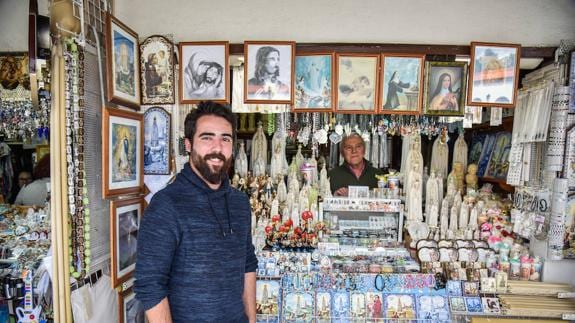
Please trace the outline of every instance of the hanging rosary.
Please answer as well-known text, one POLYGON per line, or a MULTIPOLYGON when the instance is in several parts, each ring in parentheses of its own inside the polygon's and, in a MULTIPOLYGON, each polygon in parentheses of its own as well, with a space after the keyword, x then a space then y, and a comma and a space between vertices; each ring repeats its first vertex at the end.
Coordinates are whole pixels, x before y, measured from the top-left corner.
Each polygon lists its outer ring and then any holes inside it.
POLYGON ((90 241, 89 234, 90 228, 86 177, 84 163, 84 52, 75 42, 68 42, 64 55, 65 59, 66 137, 66 151, 69 217, 70 233, 70 274, 77 279, 82 279, 89 270, 90 258, 90 241))

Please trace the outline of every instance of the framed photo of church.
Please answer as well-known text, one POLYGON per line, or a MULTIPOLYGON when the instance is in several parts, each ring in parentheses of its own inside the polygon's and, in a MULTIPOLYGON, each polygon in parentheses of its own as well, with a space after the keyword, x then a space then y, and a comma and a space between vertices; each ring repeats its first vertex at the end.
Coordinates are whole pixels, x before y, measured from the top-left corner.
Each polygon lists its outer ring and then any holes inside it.
POLYGON ((515 44, 500 44, 492 43, 472 42, 470 48, 471 57, 470 62, 470 74, 468 88, 467 105, 472 106, 514 108, 515 107, 519 77, 519 62, 521 55, 521 45, 515 44))
POLYGON ((210 42, 179 42, 179 49, 180 64, 179 75, 179 91, 180 103, 185 104, 194 104, 205 100, 209 100, 221 103, 228 103, 230 99, 229 72, 229 43, 226 41, 212 41, 210 42))
POLYGON ((140 223, 144 210, 144 199, 141 197, 129 198, 131 199, 112 200, 110 204, 110 228, 111 266, 112 270, 111 273, 112 283, 114 288, 126 281, 131 277, 136 265, 137 243, 140 223))
POLYGON ((144 175, 166 175, 170 174, 171 146, 171 118, 169 113, 164 109, 160 107, 151 107, 146 110, 144 114, 144 175))
POLYGON ((102 122, 102 141, 103 197, 107 198, 120 195, 143 192, 144 188, 143 173, 143 115, 138 113, 107 107, 104 110, 102 122))
POLYGON ((426 72, 424 92, 424 111, 426 115, 447 116, 463 116, 465 112, 465 102, 467 79, 467 63, 463 62, 426 62, 426 72))
POLYGON ((140 63, 138 45, 138 34, 134 31, 125 25, 109 13, 106 17, 106 43, 107 91, 108 101, 138 110, 140 105, 140 63))
POLYGON ((423 92, 423 72, 425 55, 421 54, 382 54, 382 83, 380 109, 380 113, 391 114, 418 115, 421 111, 423 92))
POLYGON ((260 41, 245 41, 244 46, 245 63, 244 70, 244 103, 292 104, 294 100, 294 79, 295 57, 295 42, 289 41, 276 41, 272 42, 260 41))
POLYGON ((146 38, 139 46, 140 53, 141 87, 141 105, 162 104, 174 104, 175 100, 174 67, 174 52, 173 43, 165 37, 157 35, 146 38))

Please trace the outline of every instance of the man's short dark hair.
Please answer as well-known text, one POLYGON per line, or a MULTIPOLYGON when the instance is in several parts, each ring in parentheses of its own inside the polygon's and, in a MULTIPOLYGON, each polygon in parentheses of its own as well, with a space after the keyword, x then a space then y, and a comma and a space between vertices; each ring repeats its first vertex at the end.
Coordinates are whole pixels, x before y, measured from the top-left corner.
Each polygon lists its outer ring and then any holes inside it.
POLYGON ((197 125, 197 121, 201 116, 211 115, 223 118, 230 123, 233 132, 232 134, 234 144, 236 141, 236 127, 237 121, 236 115, 232 113, 231 109, 228 105, 224 105, 216 103, 212 101, 203 101, 198 104, 198 108, 194 110, 187 115, 185 121, 185 137, 192 141, 196 131, 197 125))

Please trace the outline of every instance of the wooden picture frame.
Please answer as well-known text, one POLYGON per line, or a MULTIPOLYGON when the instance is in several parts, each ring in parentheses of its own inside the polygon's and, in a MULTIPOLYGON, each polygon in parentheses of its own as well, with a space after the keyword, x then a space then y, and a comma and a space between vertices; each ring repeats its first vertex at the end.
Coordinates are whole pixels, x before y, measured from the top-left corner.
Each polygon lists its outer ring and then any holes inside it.
POLYGON ((171 114, 162 108, 153 106, 147 109, 144 114, 144 156, 143 154, 144 166, 143 171, 145 175, 169 175, 171 170, 171 114))
POLYGON ((517 93, 519 78, 519 63, 521 56, 521 45, 517 44, 488 43, 482 42, 471 42, 470 51, 470 68, 468 84, 467 105, 472 106, 514 108, 516 103, 517 93))
POLYGON ((425 75, 424 97, 423 102, 425 115, 442 116, 463 116, 465 112, 467 77, 467 63, 463 62, 426 62, 425 75))
POLYGON ((109 13, 106 15, 106 57, 107 79, 107 95, 108 101, 134 109, 139 110, 141 101, 140 94, 140 72, 139 68, 140 64, 138 45, 138 34, 109 13))
POLYGON ((132 286, 124 291, 118 293, 118 323, 146 323, 145 311, 141 308, 141 303, 136 299, 135 294, 132 286))
POLYGON ((105 107, 102 120, 102 166, 103 174, 102 178, 103 184, 102 194, 105 199, 114 196, 143 192, 144 187, 143 174, 143 115, 141 114, 113 108, 105 107))
POLYGON ((382 81, 381 92, 381 99, 379 112, 385 114, 416 115, 421 114, 423 98, 423 78, 425 54, 381 54, 381 77, 382 81))
POLYGON ((295 59, 295 42, 291 41, 244 41, 244 55, 245 59, 244 74, 244 103, 279 104, 293 104, 294 100, 294 81, 295 59), (266 70, 273 67, 274 72, 266 70))
POLYGON ((179 42, 179 49, 180 64, 179 73, 179 102, 182 104, 195 104, 207 100, 225 104, 230 102, 229 44, 227 41, 210 41, 208 42, 179 42))
POLYGON ((126 281, 131 278, 136 265, 137 239, 140 223, 145 207, 143 197, 138 196, 127 199, 113 200, 110 203, 110 234, 111 274, 113 289, 126 281))
POLYGON ((336 54, 336 86, 335 95, 336 109, 336 113, 372 114, 376 113, 379 102, 379 87, 380 75, 379 71, 380 61, 380 54, 341 53, 336 54))
POLYGON ((294 76, 295 80, 294 95, 295 97, 293 107, 293 112, 333 112, 335 104, 335 94, 333 88, 335 77, 335 54, 331 52, 326 52, 322 53, 315 53, 296 55, 295 60, 295 72, 294 76))
POLYGON ((174 56, 174 47, 172 42, 163 36, 158 35, 154 35, 147 38, 139 44, 140 55, 141 105, 164 104, 175 104, 175 98, 174 56))

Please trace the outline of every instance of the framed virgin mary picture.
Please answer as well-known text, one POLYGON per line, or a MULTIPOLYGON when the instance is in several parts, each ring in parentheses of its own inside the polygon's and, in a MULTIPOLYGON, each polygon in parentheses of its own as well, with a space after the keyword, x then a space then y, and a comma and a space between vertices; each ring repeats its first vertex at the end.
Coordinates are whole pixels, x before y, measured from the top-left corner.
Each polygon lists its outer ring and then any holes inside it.
POLYGON ((144 209, 144 199, 139 197, 121 200, 112 200, 110 204, 110 224, 112 283, 114 288, 126 281, 131 277, 135 268, 136 260, 138 234, 140 222, 144 209))
POLYGON ((160 107, 151 107, 146 110, 144 114, 144 175, 166 175, 170 174, 171 138, 171 118, 169 113, 164 109, 160 107))
POLYGON ((380 107, 380 112, 387 114, 397 114, 416 115, 420 114, 423 94, 422 90, 423 82, 423 66, 425 55, 413 54, 382 54, 382 92, 380 107))
POLYGON ((336 112, 340 113, 371 114, 376 112, 378 101, 379 75, 378 71, 380 58, 379 54, 359 54, 352 53, 348 54, 336 54, 336 84, 337 88, 336 93, 336 112))
POLYGON ((467 64, 464 62, 426 62, 426 71, 424 97, 424 111, 426 115, 449 116, 463 116, 465 112, 465 100, 467 80, 467 64))
POLYGON ((229 43, 226 41, 215 41, 211 42, 179 42, 180 69, 179 76, 179 89, 180 103, 185 104, 191 104, 198 103, 204 100, 210 100, 221 103, 228 103, 230 97, 229 74, 229 43))
POLYGON ((141 101, 142 105, 160 104, 174 104, 174 96, 175 92, 174 79, 174 65, 173 61, 174 55, 173 43, 165 37, 157 35, 146 38, 139 46, 140 53, 141 87, 141 101))
POLYGON ((144 187, 143 174, 143 115, 136 113, 113 108, 105 107, 102 122, 102 141, 103 197, 106 198, 118 195, 143 192, 144 187))
POLYGON ((118 104, 138 110, 140 103, 140 63, 138 47, 138 34, 125 25, 112 15, 108 14, 106 18, 106 56, 107 78, 107 96, 109 101, 118 104))
POLYGON ((334 53, 313 53, 315 54, 296 55, 295 62, 295 99, 293 107, 294 112, 328 112, 333 111, 334 101, 334 94, 332 88, 334 76, 334 53))
POLYGON ((471 54, 471 59, 469 83, 468 87, 467 102, 468 106, 496 107, 511 108, 515 107, 519 77, 519 62, 521 55, 521 46, 517 44, 504 44, 472 42, 470 50, 471 54))
POLYGON ((244 46, 245 63, 244 72, 244 103, 292 104, 293 100, 295 55, 295 42, 289 41, 277 41, 273 42, 259 41, 245 41, 244 46))

